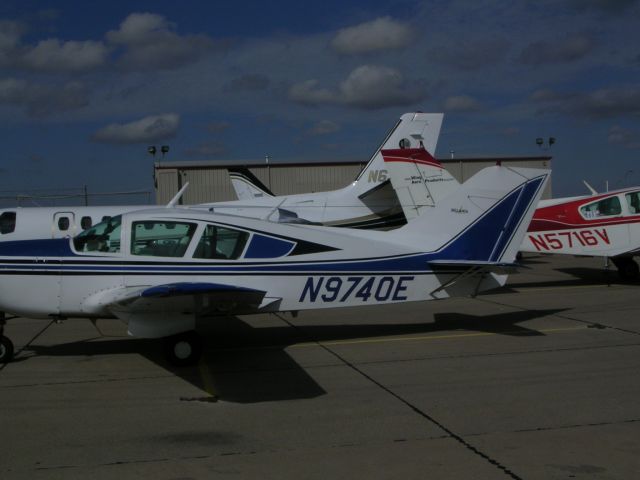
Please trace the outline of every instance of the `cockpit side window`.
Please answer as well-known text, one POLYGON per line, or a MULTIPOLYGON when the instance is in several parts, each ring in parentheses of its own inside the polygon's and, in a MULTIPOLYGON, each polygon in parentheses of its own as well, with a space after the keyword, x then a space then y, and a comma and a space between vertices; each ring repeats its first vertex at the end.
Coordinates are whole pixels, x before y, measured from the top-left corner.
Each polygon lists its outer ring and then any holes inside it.
POLYGON ((250 233, 210 224, 206 226, 193 255, 194 258, 231 260, 239 258, 244 250, 250 233))
POLYGON ((636 191, 638 192, 633 192, 625 194, 625 196, 629 210, 632 215, 640 214, 640 191, 636 191))
POLYGON ((121 216, 112 217, 105 221, 101 222, 77 235, 73 240, 76 251, 81 252, 119 252, 121 243, 121 216))
POLYGON ((585 219, 592 219, 610 216, 620 215, 622 210, 620 201, 618 196, 612 196, 580 207, 580 212, 585 219))
POLYGON ((16 221, 16 212, 7 211, 0 214, 0 234, 6 234, 11 233, 15 231, 16 221))
POLYGON ((196 230, 198 224, 167 221, 154 220, 152 221, 143 221, 133 222, 131 233, 131 254, 136 255, 142 255, 162 257, 183 257, 196 230))

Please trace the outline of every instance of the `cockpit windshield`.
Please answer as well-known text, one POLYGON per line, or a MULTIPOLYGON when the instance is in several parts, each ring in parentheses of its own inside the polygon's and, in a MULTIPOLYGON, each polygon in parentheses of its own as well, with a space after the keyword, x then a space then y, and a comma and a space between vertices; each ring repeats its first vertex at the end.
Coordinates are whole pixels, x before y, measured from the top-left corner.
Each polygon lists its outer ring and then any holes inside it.
POLYGON ((107 219, 84 231, 75 237, 73 241, 76 251, 81 252, 119 252, 121 243, 121 216, 116 216, 107 219))

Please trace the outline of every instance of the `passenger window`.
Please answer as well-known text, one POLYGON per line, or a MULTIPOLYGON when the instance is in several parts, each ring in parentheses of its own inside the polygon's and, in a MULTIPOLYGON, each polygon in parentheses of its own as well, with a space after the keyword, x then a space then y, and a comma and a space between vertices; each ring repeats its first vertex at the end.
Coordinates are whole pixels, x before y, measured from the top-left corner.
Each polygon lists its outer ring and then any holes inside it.
POLYGON ((612 196, 601 200, 581 207, 580 212, 585 219, 593 219, 608 216, 618 215, 621 214, 621 204, 619 198, 616 196, 612 196))
POLYGON ((230 260, 239 258, 243 251, 249 236, 247 232, 240 231, 213 225, 207 225, 193 255, 194 258, 211 259, 221 259, 230 260))
POLYGON ((81 219, 81 226, 82 230, 85 230, 92 227, 92 221, 91 217, 87 216, 83 216, 81 219))
POLYGON ((631 214, 640 214, 640 191, 635 192, 624 194, 631 214))
POLYGON ((74 238, 74 246, 77 252, 110 252, 112 253, 120 251, 121 237, 121 216, 111 217, 106 222, 100 222, 91 228, 84 231, 74 238))
POLYGON ((131 253, 134 255, 143 255, 165 257, 182 257, 186 251, 198 224, 190 223, 169 222, 163 221, 141 221, 133 223, 131 237, 131 253))
POLYGON ((60 231, 65 231, 69 229, 70 223, 69 218, 67 217, 60 217, 58 220, 58 227, 60 231))
POLYGON ((0 216, 0 234, 6 234, 11 233, 15 231, 16 221, 16 212, 3 212, 0 216))

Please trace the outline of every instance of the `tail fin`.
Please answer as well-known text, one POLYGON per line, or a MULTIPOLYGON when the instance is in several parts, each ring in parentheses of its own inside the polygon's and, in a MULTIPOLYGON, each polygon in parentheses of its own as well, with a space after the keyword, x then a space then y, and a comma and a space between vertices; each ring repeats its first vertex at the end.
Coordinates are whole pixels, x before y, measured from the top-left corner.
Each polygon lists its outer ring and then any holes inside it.
POLYGON ((264 197, 273 197, 274 195, 248 168, 243 166, 244 167, 229 167, 227 170, 234 190, 239 200, 251 200, 264 197))
POLYGON ((495 166, 483 169, 443 199, 433 209, 425 209, 422 215, 407 225, 393 232, 399 238, 417 245, 421 242, 423 251, 428 238, 431 244, 426 246, 433 254, 429 262, 448 264, 454 263, 465 264, 503 265, 514 262, 549 175, 549 170, 495 166))
POLYGON ((397 149, 381 151, 389 176, 393 188, 397 195, 406 218, 410 221, 420 215, 422 208, 433 207, 442 199, 458 188, 459 183, 425 148, 413 148, 411 149, 397 149))
POLYGON ((384 149, 409 148, 417 148, 422 144, 427 151, 433 155, 436 149, 443 118, 443 113, 406 113, 401 116, 395 127, 390 131, 385 139, 373 155, 366 166, 360 173, 355 182, 355 195, 361 197, 387 180, 388 174, 380 151, 384 149))

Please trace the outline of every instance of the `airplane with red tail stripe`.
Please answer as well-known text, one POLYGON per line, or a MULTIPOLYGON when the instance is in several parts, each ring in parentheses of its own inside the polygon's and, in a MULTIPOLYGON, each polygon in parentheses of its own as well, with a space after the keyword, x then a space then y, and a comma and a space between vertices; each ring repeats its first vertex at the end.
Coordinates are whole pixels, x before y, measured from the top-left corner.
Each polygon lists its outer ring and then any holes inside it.
POLYGON ((637 280, 640 276, 640 269, 633 257, 640 252, 640 186, 593 195, 540 201, 532 220, 521 250, 525 252, 548 253, 606 257, 611 259, 618 270, 620 277, 625 280, 637 280))

